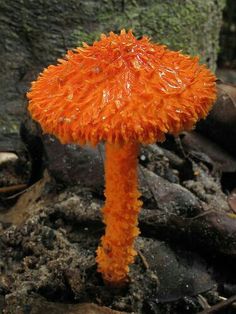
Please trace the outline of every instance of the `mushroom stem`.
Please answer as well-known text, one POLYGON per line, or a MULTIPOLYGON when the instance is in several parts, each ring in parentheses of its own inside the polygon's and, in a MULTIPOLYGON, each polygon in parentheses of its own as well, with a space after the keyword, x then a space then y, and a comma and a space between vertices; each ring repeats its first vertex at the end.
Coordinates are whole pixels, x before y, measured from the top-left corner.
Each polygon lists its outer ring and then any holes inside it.
POLYGON ((134 241, 139 233, 138 225, 138 216, 142 203, 138 198, 141 197, 137 187, 138 183, 137 176, 137 158, 139 147, 139 143, 132 143, 120 145, 106 143, 106 149, 105 172, 106 186, 105 190, 106 202, 102 210, 104 219, 103 220, 106 226, 105 234, 101 240, 101 245, 97 250, 97 256, 96 260, 98 264, 98 271, 102 273, 104 281, 116 286, 124 283, 127 279, 127 275, 129 271, 129 265, 134 262, 134 258, 137 253, 134 248, 134 241))

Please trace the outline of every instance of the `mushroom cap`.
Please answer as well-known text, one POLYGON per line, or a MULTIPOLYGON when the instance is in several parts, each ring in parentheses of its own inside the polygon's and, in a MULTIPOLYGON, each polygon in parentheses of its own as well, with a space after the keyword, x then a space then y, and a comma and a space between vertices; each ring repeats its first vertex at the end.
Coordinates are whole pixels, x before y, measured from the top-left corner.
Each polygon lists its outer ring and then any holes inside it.
POLYGON ((101 34, 101 39, 90 46, 84 43, 83 47, 67 52, 65 59, 59 59, 57 65, 51 65, 43 71, 32 85, 31 89, 27 96, 29 100, 29 110, 33 118, 40 123, 44 132, 55 135, 63 143, 76 143, 80 144, 89 143, 95 145, 100 141, 105 141, 118 144, 137 141, 145 144, 164 140, 166 133, 177 134, 184 130, 190 130, 199 119, 206 117, 216 97, 215 76, 203 65, 199 65, 197 56, 193 58, 174 51, 168 50, 165 46, 151 43, 147 36, 137 40, 131 32, 122 31, 118 36, 112 32, 107 36, 101 34))

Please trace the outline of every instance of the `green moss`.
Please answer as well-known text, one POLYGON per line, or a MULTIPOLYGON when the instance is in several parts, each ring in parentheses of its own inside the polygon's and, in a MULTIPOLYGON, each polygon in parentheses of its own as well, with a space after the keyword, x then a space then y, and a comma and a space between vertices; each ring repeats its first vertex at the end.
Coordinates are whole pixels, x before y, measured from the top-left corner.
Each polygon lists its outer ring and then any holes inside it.
POLYGON ((19 132, 19 125, 20 121, 15 117, 11 115, 12 116, 5 116, 4 114, 3 118, 0 118, 0 134, 17 133, 19 132))

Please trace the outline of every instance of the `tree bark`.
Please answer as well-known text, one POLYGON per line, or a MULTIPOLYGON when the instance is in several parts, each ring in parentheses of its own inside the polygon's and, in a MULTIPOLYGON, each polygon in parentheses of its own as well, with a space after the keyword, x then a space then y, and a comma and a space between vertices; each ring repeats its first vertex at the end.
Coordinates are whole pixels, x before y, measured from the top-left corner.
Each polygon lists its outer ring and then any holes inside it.
POLYGON ((30 85, 30 81, 34 79, 43 68, 65 54, 66 50, 78 46, 83 41, 90 43, 99 38, 101 32, 117 31, 123 28, 132 29, 137 36, 147 35, 151 36, 153 41, 168 45, 172 49, 181 50, 192 55, 200 55, 202 61, 207 63, 214 70, 217 56, 219 31, 221 26, 222 10, 224 6, 225 0, 129 0, 80 0, 40 0, 36 1, 28 0, 0 0, 0 31, 1 35, 0 42, 0 134, 17 132, 22 116, 23 118, 26 103, 25 94, 30 85))

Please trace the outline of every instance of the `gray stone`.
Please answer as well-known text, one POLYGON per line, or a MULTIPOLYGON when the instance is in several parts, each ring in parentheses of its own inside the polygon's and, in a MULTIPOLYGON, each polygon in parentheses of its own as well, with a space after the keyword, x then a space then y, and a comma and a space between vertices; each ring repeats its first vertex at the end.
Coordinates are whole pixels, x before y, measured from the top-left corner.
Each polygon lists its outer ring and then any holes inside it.
POLYGON ((51 175, 59 182, 69 185, 74 185, 76 184, 81 185, 84 187, 91 188, 96 191, 100 191, 102 193, 104 186, 104 168, 103 163, 104 155, 103 148, 100 144, 98 147, 94 148, 87 146, 82 147, 78 145, 61 145, 58 140, 54 137, 48 135, 44 135, 42 139, 43 141, 47 167, 51 175))
POLYGON ((149 200, 149 202, 152 197, 155 201, 155 208, 160 210, 164 212, 173 213, 178 215, 191 216, 197 213, 201 212, 201 205, 197 198, 191 192, 180 185, 170 182, 141 166, 139 173, 140 189, 142 193, 144 200, 149 200))
POLYGON ((218 85, 218 97, 216 102, 206 120, 200 122, 198 126, 198 130, 224 148, 234 156, 236 156, 236 87, 219 82, 218 85))

